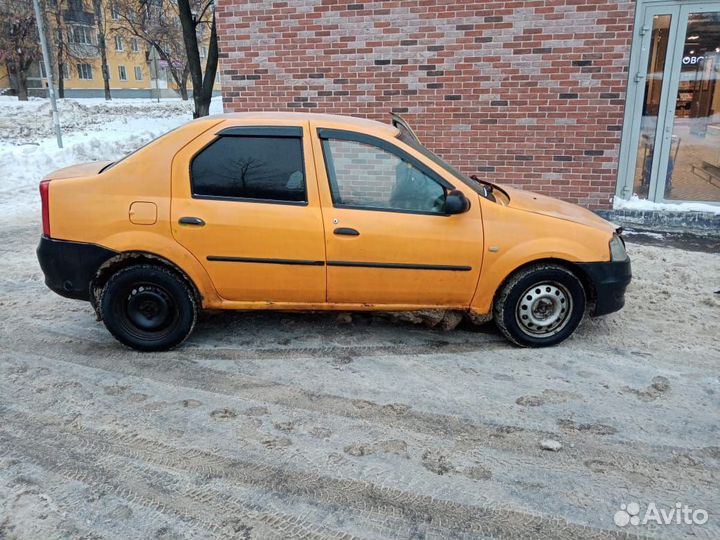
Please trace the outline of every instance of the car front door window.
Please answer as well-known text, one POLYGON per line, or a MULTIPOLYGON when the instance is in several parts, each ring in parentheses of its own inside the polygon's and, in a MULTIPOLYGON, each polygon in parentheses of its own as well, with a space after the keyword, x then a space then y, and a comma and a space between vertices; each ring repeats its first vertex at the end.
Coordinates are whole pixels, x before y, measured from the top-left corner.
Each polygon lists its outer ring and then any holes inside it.
POLYGON ((334 139, 325 139, 323 143, 334 206, 353 208, 442 214, 446 192, 445 188, 411 163, 394 154, 376 146, 357 141, 334 139))

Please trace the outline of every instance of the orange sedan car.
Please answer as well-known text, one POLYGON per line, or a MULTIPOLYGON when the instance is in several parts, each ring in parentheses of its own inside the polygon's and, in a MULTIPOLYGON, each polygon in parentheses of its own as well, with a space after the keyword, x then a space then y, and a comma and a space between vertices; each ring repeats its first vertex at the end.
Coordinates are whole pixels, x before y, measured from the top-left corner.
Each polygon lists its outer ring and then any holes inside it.
POLYGON ((199 309, 388 311, 461 310, 482 321, 494 319, 501 332, 516 345, 538 347, 557 344, 573 333, 585 314, 600 315, 621 309, 631 272, 625 246, 614 226, 587 210, 562 201, 464 176, 424 147, 402 119, 394 116, 392 125, 356 118, 317 114, 279 113, 246 113, 214 116, 195 120, 163 136, 117 162, 83 164, 55 171, 41 182, 43 233, 37 253, 48 287, 62 296, 90 301, 112 335, 125 344, 141 351, 164 350, 178 345, 192 332, 199 309))

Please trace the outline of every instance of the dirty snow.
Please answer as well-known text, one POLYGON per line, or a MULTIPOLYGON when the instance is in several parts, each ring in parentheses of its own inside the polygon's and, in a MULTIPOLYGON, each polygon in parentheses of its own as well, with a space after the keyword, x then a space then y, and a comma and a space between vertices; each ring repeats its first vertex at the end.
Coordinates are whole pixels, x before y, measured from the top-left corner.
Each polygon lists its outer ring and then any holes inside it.
POLYGON ((618 210, 658 211, 696 212, 706 212, 714 214, 720 214, 720 205, 696 202, 668 203, 660 203, 640 198, 634 193, 629 199, 625 199, 615 196, 613 200, 613 209, 618 210))
POLYGON ((635 274, 623 312, 585 321, 572 339, 554 349, 530 350, 511 347, 490 324, 479 328, 464 325, 451 332, 363 315, 244 313, 205 313, 185 347, 166 354, 139 354, 115 343, 87 304, 61 298, 44 288, 34 252, 40 226, 35 202, 37 181, 47 169, 95 156, 111 160, 141 141, 189 117, 117 119, 107 112, 104 120, 68 133, 68 154, 51 149, 52 139, 40 139, 24 154, 21 147, 2 142, 3 186, 0 195, 0 215, 23 208, 0 229, 0 538, 53 540, 63 538, 369 538, 626 538, 625 533, 670 538, 720 538, 720 459, 718 415, 720 408, 720 293, 720 255, 638 244, 628 239, 635 274), (677 502, 706 510, 711 517, 704 526, 615 526, 613 515, 632 502, 669 509, 677 502))

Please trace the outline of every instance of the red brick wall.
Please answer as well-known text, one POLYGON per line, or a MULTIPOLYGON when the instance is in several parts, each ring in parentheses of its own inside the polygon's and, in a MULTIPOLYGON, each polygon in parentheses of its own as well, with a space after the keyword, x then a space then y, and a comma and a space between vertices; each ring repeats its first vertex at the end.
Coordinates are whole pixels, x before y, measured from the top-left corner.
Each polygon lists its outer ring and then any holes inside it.
POLYGON ((223 95, 227 111, 284 110, 338 113, 388 121, 388 111, 397 111, 407 118, 424 144, 468 174, 531 189, 593 208, 608 208, 615 187, 634 8, 634 1, 588 0, 447 1, 421 0, 303 0, 271 1, 219 0, 218 13, 223 95))

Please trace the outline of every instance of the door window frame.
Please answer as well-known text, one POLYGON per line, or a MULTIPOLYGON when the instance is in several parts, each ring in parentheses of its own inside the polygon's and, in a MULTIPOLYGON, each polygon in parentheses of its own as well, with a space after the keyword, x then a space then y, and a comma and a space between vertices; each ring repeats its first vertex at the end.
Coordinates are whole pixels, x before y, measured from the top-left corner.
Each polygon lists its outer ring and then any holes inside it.
POLYGON ((671 21, 669 30, 661 97, 655 136, 648 200, 660 203, 700 202, 711 205, 720 203, 713 201, 694 201, 675 199, 665 199, 664 192, 669 160, 675 115, 675 108, 681 73, 682 54, 678 54, 685 42, 689 14, 720 12, 720 2, 704 0, 639 0, 636 9, 625 105, 616 188, 616 197, 629 199, 633 192, 642 119, 642 111, 652 33, 652 17, 656 15, 671 15, 671 21))
POLYGON ((377 148, 386 152, 409 164, 431 180, 440 185, 445 191, 446 196, 448 192, 457 189, 450 182, 403 149, 382 138, 358 132, 329 128, 316 128, 317 136, 321 144, 324 163, 333 208, 345 209, 433 216, 446 217, 453 215, 442 212, 431 212, 427 211, 350 205, 336 202, 332 186, 338 182, 335 176, 335 168, 332 162, 332 153, 329 147, 329 140, 337 140, 355 142, 377 148))

